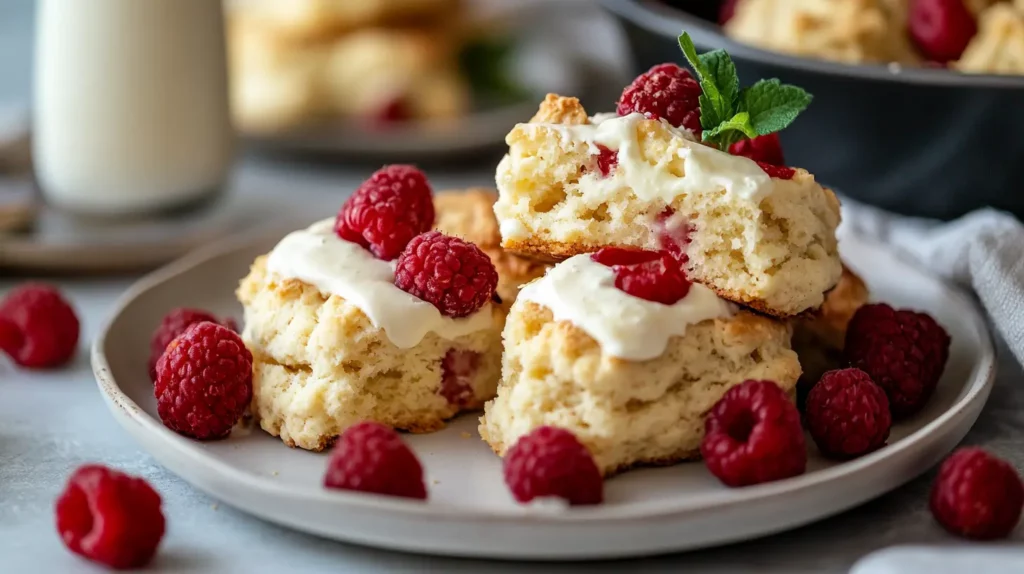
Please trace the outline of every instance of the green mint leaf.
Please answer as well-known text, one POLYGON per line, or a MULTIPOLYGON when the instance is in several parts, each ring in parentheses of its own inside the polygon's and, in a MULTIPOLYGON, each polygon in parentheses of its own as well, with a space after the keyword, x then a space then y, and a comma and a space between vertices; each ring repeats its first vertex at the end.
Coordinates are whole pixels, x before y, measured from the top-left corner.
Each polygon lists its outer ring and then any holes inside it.
POLYGON ((704 60, 697 54, 695 46, 687 33, 683 32, 678 39, 680 47, 689 64, 696 72, 703 94, 700 98, 701 124, 704 129, 712 128, 733 115, 732 102, 724 99, 716 82, 716 77, 706 65, 704 60))
POLYGON ((725 119, 735 112, 735 108, 738 103, 738 98, 740 90, 739 79, 735 66, 729 55, 723 50, 715 50, 707 53, 700 54, 698 58, 717 88, 725 106, 718 111, 723 114, 725 119))
POLYGON ((758 135, 751 124, 751 116, 746 112, 739 112, 727 120, 722 122, 711 129, 703 132, 702 139, 719 144, 720 149, 727 150, 729 145, 745 136, 745 137, 752 138, 758 135))
POLYGON ((781 84, 778 79, 762 80, 747 88, 743 89, 740 95, 740 108, 749 114, 752 128, 756 135, 765 135, 780 131, 792 123, 795 119, 811 102, 813 96, 797 86, 781 84))

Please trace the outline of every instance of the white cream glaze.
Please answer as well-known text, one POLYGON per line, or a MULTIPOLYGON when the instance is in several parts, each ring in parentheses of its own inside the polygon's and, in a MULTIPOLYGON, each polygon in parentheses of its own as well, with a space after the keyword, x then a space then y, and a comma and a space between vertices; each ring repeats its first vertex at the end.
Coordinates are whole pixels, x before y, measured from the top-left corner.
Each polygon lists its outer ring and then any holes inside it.
POLYGON ((597 340, 605 354, 628 360, 639 361, 656 358, 664 352, 671 337, 684 335, 688 326, 705 320, 730 316, 737 310, 734 305, 720 298, 708 288, 696 283, 692 284, 687 296, 671 306, 634 297, 614 287, 615 275, 612 269, 592 260, 589 254, 573 256, 551 268, 544 276, 523 287, 516 301, 530 301, 551 309, 556 321, 569 321, 597 340))
POLYGON ((493 326, 491 302, 466 318, 451 318, 443 315, 430 303, 400 289, 394 285, 394 263, 376 259, 369 251, 358 245, 339 238, 333 231, 334 218, 318 222, 306 229, 293 232, 282 239, 269 255, 267 262, 268 271, 284 278, 293 278, 317 287, 324 294, 337 295, 359 308, 375 326, 383 330, 389 340, 399 348, 415 347, 430 331, 449 341, 493 326))

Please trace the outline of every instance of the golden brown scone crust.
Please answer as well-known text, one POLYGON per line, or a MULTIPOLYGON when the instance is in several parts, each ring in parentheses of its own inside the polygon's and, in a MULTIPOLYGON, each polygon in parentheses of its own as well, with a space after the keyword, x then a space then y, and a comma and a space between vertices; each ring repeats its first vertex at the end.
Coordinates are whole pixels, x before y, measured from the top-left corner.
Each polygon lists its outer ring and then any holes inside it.
POLYGON ((869 290, 861 278, 844 265, 840 282, 826 296, 825 302, 818 311, 793 320, 793 348, 798 354, 803 372, 801 379, 801 385, 814 385, 824 372, 841 367, 847 326, 858 309, 869 301, 869 290))

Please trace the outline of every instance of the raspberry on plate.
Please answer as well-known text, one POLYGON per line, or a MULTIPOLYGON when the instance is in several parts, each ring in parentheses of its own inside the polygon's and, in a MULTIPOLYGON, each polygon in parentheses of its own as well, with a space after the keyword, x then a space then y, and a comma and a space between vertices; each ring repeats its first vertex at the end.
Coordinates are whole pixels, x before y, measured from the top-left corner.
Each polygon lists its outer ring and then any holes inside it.
POLYGON ((72 551, 90 560, 117 569, 137 568, 146 565, 153 557, 165 531, 165 519, 161 509, 161 497, 146 481, 100 465, 87 465, 79 468, 72 474, 64 490, 57 499, 55 507, 57 529, 62 541, 72 551))
POLYGON ((700 121, 699 99, 702 94, 702 90, 699 84, 692 76, 689 71, 673 63, 663 63, 655 66, 635 79, 622 93, 617 105, 617 115, 622 116, 638 112, 651 119, 663 119, 673 126, 686 128, 699 137, 702 132, 700 121))
POLYGON ((931 491, 930 508, 937 521, 949 532, 971 539, 984 540, 1003 538, 1009 535, 1019 521, 1024 501, 1024 486, 1018 473, 1010 464, 987 453, 979 448, 961 448, 944 461, 931 491))
POLYGON ((55 287, 38 283, 27 283, 11 291, 0 303, 0 350, 9 355, 14 362, 22 367, 39 369, 56 367, 67 363, 75 354, 79 337, 80 325, 74 310, 55 287))
POLYGON ((884 391, 864 372, 855 368, 827 371, 807 395, 805 414, 808 430, 821 452, 827 456, 838 458, 854 458, 882 447, 889 436, 891 421, 888 401, 884 391))
POLYGON ((699 449, 709 471, 725 484, 732 487, 751 485, 800 475, 805 471, 807 459, 804 436, 798 411, 782 389, 772 381, 749 380, 730 389, 712 408, 705 421, 705 436, 699 449))
POLYGON ((184 333, 171 342, 157 364, 157 377, 154 388, 160 418, 167 427, 183 435, 202 440, 218 439, 226 436, 250 406, 252 395, 253 357, 237 333, 223 326, 209 322, 200 322, 188 327, 184 333))
POLYGON ((946 331, 928 315, 908 310, 895 310, 891 306, 879 303, 862 306, 854 315, 847 328, 844 352, 851 365, 865 371, 887 394, 893 418, 901 418, 918 412, 932 395, 943 371, 949 355, 950 338, 946 331))
POLYGON ((494 296, 498 281, 497 272, 490 258, 475 245, 458 238, 433 231, 416 236, 408 245, 397 261, 394 282, 397 287, 432 304, 444 315, 455 318, 468 316, 480 309, 494 296))
POLYGON ((680 264, 668 251, 647 251, 614 247, 605 247, 591 256, 593 260, 613 269, 616 275, 615 286, 626 293, 645 300, 671 305, 686 297, 689 291, 691 284, 680 264))
POLYGON ((207 311, 191 308, 183 307, 174 309, 165 315, 151 337, 149 362, 148 363, 151 380, 156 381, 156 363, 163 354, 170 342, 180 335, 192 324, 205 321, 222 324, 233 331, 237 331, 237 327, 232 319, 221 320, 207 311))
POLYGON ((348 428, 342 435, 330 456, 324 479, 324 486, 328 488, 356 491, 425 500, 427 496, 422 467, 416 456, 402 440, 396 431, 384 425, 373 422, 362 422, 348 428))
POLYGON ((380 169, 361 185, 345 203, 337 215, 335 230, 339 237, 366 247, 379 259, 392 260, 399 256, 413 237, 429 230, 433 227, 435 215, 431 188, 423 172, 411 165, 389 165, 380 169))
POLYGON ((959 59, 964 50, 977 32, 977 23, 963 0, 912 0, 909 8, 908 26, 910 37, 928 59, 940 64, 959 59))
POLYGON ((598 504, 603 501, 603 478, 589 451, 570 431, 551 426, 541 426, 520 438, 507 452, 503 461, 505 481, 517 501, 527 503, 537 498, 550 497, 562 498, 572 505, 585 505, 598 504))
POLYGON ((746 157, 755 161, 776 166, 785 166, 784 155, 778 133, 774 133, 750 139, 743 139, 732 144, 729 148, 729 154, 746 157))

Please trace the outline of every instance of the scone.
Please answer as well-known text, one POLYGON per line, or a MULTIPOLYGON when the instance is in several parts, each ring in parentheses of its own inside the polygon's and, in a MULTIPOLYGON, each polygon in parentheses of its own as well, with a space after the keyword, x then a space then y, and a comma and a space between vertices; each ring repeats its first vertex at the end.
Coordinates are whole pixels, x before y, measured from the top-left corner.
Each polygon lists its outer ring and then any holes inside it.
POLYGON ((606 114, 589 117, 577 99, 549 94, 531 121, 515 126, 505 139, 510 149, 498 166, 496 179, 500 197, 495 206, 504 249, 527 256, 559 259, 613 245, 682 251, 688 258, 690 277, 730 300, 776 316, 791 316, 819 306, 841 273, 835 231, 840 219, 839 203, 834 194, 817 183, 812 175, 802 169, 786 170, 789 180, 769 176, 756 162, 697 143, 690 132, 634 112, 622 117, 606 114))
POLYGON ((868 301, 869 291, 862 279, 844 265, 840 281, 826 296, 824 304, 815 312, 798 318, 793 321, 793 348, 798 354, 802 370, 801 384, 808 388, 817 382, 824 372, 841 367, 847 325, 858 309, 868 301))
POLYGON ((735 14, 725 25, 725 33, 734 39, 770 50, 801 56, 851 63, 917 63, 920 59, 913 48, 906 30, 909 0, 741 0, 737 5, 735 14))
POLYGON ((263 429, 291 446, 321 451, 351 424, 369 420, 412 432, 430 432, 444 427, 444 421, 463 411, 476 409, 494 395, 500 368, 500 335, 505 315, 497 305, 489 303, 465 318, 444 317, 433 305, 395 286, 393 263, 377 259, 359 245, 338 238, 332 218, 286 236, 269 255, 258 258, 236 292, 246 312, 243 339, 254 356, 254 414, 263 429))
POLYGON ((958 61, 953 63, 954 68, 963 72, 993 74, 1024 74, 1024 0, 1018 0, 1016 4, 998 3, 988 8, 980 15, 978 32, 968 45, 958 61))
POLYGON ((789 343, 790 335, 788 324, 738 308, 697 283, 690 286, 689 293, 671 305, 634 297, 616 287, 616 271, 593 260, 589 255, 578 255, 555 266, 545 276, 525 286, 508 316, 503 335, 505 350, 498 396, 486 405, 479 429, 482 438, 501 456, 522 436, 539 426, 550 425, 570 430, 590 451, 602 473, 607 475, 639 465, 663 465, 698 457, 706 413, 728 389, 748 379, 769 379, 792 393, 801 370, 789 343))
POLYGON ((484 188, 472 188, 464 190, 451 190, 438 193, 434 197, 436 218, 435 229, 447 234, 463 238, 477 245, 492 259, 499 276, 497 292, 502 301, 502 307, 507 311, 515 300, 522 285, 544 274, 550 265, 545 263, 523 258, 506 252, 500 245, 501 240, 493 209, 498 194, 493 190, 484 188))

